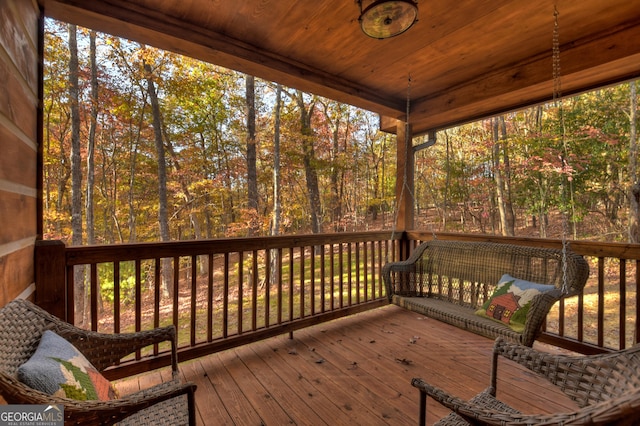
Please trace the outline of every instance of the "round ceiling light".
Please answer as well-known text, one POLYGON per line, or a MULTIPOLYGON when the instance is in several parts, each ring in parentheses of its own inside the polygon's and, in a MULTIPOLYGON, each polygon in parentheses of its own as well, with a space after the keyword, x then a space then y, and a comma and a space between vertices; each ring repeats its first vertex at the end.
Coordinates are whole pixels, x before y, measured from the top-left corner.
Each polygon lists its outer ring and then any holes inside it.
POLYGON ((359 20, 362 29, 365 34, 373 38, 382 39, 393 37, 402 33, 409 29, 416 21, 418 12, 417 3, 411 0, 375 0, 362 11, 362 2, 360 1, 361 13, 359 20))

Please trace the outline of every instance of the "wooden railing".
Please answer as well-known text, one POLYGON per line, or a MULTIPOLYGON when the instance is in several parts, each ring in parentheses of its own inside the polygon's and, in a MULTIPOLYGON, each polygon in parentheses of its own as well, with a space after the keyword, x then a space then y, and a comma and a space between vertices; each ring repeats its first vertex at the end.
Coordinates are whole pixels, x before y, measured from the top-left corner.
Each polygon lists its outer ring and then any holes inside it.
MULTIPOLYGON (((94 331, 114 333, 143 330, 170 324, 177 326, 179 357, 182 361, 244 344, 383 305, 388 303, 380 272, 384 263, 397 259, 397 242, 392 241, 390 232, 373 232, 172 242, 165 243, 67 247, 61 242, 38 242, 36 250, 36 295, 38 304, 67 321, 94 331), (82 308, 75 300, 84 300, 86 307, 82 308)), ((110 372, 110 377, 119 377, 147 370, 150 366, 168 362, 165 347, 150 348, 151 353, 139 353, 132 359, 110 372)))
MULTIPOLYGON (((380 271, 385 262, 406 258, 415 245, 433 238, 487 241, 562 248, 562 241, 555 240, 409 231, 405 233, 376 232, 188 241, 165 243, 70 247, 56 241, 41 241, 36 246, 36 296, 39 304, 64 319, 95 331, 110 332, 138 331, 172 323, 177 327, 180 359, 186 360, 322 322, 384 305, 387 301, 380 271), (84 287, 86 308, 78 311, 72 302, 84 287)), ((638 260, 640 256, 640 245, 573 241, 568 244, 570 249, 584 256, 591 265, 591 275, 583 293, 557 304, 547 318, 546 328, 539 340, 582 353, 593 353, 627 347, 639 341, 638 260)), ((111 372, 109 377, 119 377, 143 371, 168 362, 165 347, 154 347, 147 353, 140 353, 111 372)))

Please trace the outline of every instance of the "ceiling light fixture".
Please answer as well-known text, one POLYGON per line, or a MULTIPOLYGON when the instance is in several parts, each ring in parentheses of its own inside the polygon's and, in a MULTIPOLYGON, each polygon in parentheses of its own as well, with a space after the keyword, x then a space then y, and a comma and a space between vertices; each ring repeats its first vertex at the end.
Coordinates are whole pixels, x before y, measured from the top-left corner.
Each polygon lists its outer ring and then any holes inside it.
POLYGON ((358 0, 361 14, 360 13, 359 21, 363 32, 370 37, 378 39, 384 39, 396 36, 406 31, 416 22, 418 10, 417 3, 412 0, 376 0, 370 3, 367 7, 363 9, 362 4, 362 0, 358 0))

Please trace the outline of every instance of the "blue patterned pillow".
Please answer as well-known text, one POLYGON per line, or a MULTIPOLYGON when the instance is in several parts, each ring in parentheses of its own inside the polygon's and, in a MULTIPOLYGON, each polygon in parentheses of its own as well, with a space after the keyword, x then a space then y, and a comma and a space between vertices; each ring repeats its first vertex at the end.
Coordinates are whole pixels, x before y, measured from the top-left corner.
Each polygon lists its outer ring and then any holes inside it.
POLYGON ((70 343, 52 331, 46 330, 43 335, 37 349, 30 359, 18 368, 18 379, 27 385, 35 389, 51 395, 79 400, 108 400, 117 398, 115 390, 107 379, 103 377, 89 361, 70 343))

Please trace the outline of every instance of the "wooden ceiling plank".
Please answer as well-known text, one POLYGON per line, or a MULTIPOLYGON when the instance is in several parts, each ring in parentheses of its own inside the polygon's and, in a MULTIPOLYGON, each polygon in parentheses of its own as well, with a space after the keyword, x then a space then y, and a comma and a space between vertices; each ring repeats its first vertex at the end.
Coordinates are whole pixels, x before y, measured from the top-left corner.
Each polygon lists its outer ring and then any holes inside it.
MULTIPOLYGON (((421 131, 437 129, 460 123, 466 115, 472 119, 481 118, 484 110, 494 113, 511 110, 546 101, 552 99, 552 59, 550 54, 540 56, 507 69, 498 71, 479 79, 441 93, 433 97, 413 101, 412 116, 425 118, 418 124, 414 122, 414 126, 421 131)), ((590 88, 606 85, 640 76, 637 64, 640 57, 640 45, 636 42, 640 37, 640 26, 627 26, 598 38, 579 41, 561 47, 561 62, 563 95, 575 94, 590 88), (590 73, 588 69, 598 69, 597 74, 590 73), (589 80, 584 77, 585 72, 590 74, 589 80)))

